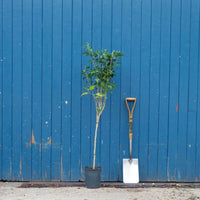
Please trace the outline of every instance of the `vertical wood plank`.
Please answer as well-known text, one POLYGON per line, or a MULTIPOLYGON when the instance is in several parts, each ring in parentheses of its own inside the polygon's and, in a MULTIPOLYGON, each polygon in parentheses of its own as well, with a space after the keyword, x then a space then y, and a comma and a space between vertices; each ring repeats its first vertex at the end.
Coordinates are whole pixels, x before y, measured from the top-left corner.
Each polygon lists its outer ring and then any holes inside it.
POLYGON ((169 124, 168 155, 168 166, 167 164, 168 169, 167 174, 168 172, 168 179, 174 181, 176 180, 176 173, 177 168, 176 164, 177 160, 177 142, 178 120, 178 113, 179 107, 178 102, 179 74, 179 65, 180 33, 180 14, 181 16, 180 7, 180 1, 175 1, 177 2, 172 1, 171 10, 172 8, 171 19, 171 34, 170 39, 171 37, 170 46, 170 76, 169 91, 170 89, 169 98, 169 124))
POLYGON ((13 64, 12 55, 13 42, 12 25, 13 21, 12 20, 12 1, 10 0, 8 1, 4 1, 3 4, 3 40, 7 42, 3 42, 3 131, 2 129, 3 137, 3 155, 2 160, 3 158, 2 178, 5 180, 10 180, 12 175, 12 125, 11 127, 12 121, 12 62, 13 64))
MULTIPOLYGON (((102 180, 109 180, 110 162, 109 163, 110 158, 109 156, 110 154, 110 116, 111 118, 110 111, 110 102, 111 104, 110 98, 111 98, 109 93, 106 103, 106 106, 104 111, 101 117, 101 164, 102 168, 101 175, 102 180)), ((110 53, 111 49, 111 25, 112 5, 111 0, 103 0, 102 9, 102 49, 107 49, 110 53)))
POLYGON ((65 181, 67 180, 71 180, 71 171, 70 173, 71 165, 71 116, 72 112, 71 107, 72 103, 71 98, 72 76, 71 78, 72 66, 72 50, 71 52, 72 44, 72 0, 68 1, 63 1, 63 56, 63 62, 62 67, 63 65, 62 76, 62 143, 61 154, 62 158, 61 167, 61 180, 65 181))
POLYGON ((168 139, 168 119, 169 111, 168 113, 169 107, 169 69, 170 47, 170 35, 171 27, 170 23, 171 17, 171 1, 166 0, 162 0, 161 29, 161 39, 160 66, 160 87, 159 108, 159 139, 158 143, 159 147, 158 152, 158 179, 159 181, 163 181, 168 179, 167 174, 167 159, 168 153, 167 155, 168 139))
POLYGON ((73 40, 72 59, 72 143, 71 156, 72 154, 71 161, 71 175, 73 180, 79 180, 80 174, 80 169, 79 171, 80 163, 80 130, 81 132, 80 125, 81 121, 80 120, 80 114, 81 102, 80 98, 81 94, 81 38, 82 40, 81 36, 82 18, 81 20, 82 14, 82 0, 76 0, 78 1, 73 1, 73 35, 72 42, 73 40), (78 166, 79 167, 74 167, 74 166, 78 166))
POLYGON ((12 124, 13 130, 13 153, 12 155, 13 159, 12 166, 13 164, 12 171, 12 180, 21 180, 22 170, 21 149, 22 142, 21 144, 22 128, 21 126, 22 122, 22 2, 20 1, 13 1, 13 55, 13 120, 12 124))
MULTIPOLYGON (((131 79, 130 74, 130 68, 131 62, 130 64, 131 46, 131 1, 129 0, 127 1, 122 1, 122 34, 121 38, 122 42, 122 52, 125 56, 124 55, 122 59, 121 76, 121 98, 120 102, 121 106, 120 127, 121 125, 120 134, 120 159, 122 163, 123 158, 129 158, 129 153, 128 124, 128 112, 125 103, 125 98, 130 96, 130 83, 131 79)), ((122 172, 121 170, 119 176, 121 180, 122 178, 122 172)), ((122 170, 122 165, 120 167, 122 170)))
POLYGON ((51 130, 52 123, 51 114, 52 109, 51 108, 52 101, 51 97, 52 93, 51 89, 52 81, 51 83, 52 71, 52 18, 52 2, 48 0, 43 0, 43 36, 42 34, 43 41, 42 48, 43 46, 42 53, 42 90, 42 127, 42 175, 41 179, 45 181, 50 181, 51 177, 51 149, 52 145, 51 130))
MULTIPOLYGON (((120 82, 121 78, 120 73, 121 66, 120 65, 116 72, 116 76, 114 80, 115 82, 116 88, 113 92, 111 96, 111 109, 110 113, 111 113, 110 134, 110 161, 109 166, 110 164, 110 170, 109 174, 110 174, 109 180, 112 181, 118 181, 119 179, 119 165, 121 161, 119 157, 119 146, 120 140, 119 142, 120 130, 120 82)), ((112 5, 112 50, 121 51, 121 0, 113 0, 112 5)))
MULTIPOLYGON (((80 165, 81 173, 81 179, 82 181, 85 177, 84 169, 85 167, 90 165, 91 157, 90 159, 91 151, 91 100, 94 100, 89 95, 81 97, 81 167, 80 165)), ((82 41, 82 45, 85 45, 87 41, 91 46, 92 34, 92 0, 84 0, 83 3, 83 18, 82 41)), ((88 58, 82 55, 82 69, 84 69, 84 67, 88 62, 88 58)), ((84 87, 84 83, 82 83, 82 88, 84 87)))
POLYGON ((61 85, 62 81, 61 77, 62 77, 61 71, 62 65, 62 40, 62 0, 58 0, 57 2, 53 1, 53 42, 53 52, 52 57, 53 61, 52 80, 52 156, 52 164, 51 175, 52 173, 51 179, 54 180, 60 180, 60 174, 61 164, 60 166, 61 158, 60 150, 61 144, 61 112, 61 85))
POLYGON ((32 119, 31 115, 32 95, 32 0, 27 0, 29 1, 23 1, 23 33, 22 31, 23 37, 23 75, 22 73, 23 81, 23 95, 22 122, 22 170, 23 172, 22 177, 22 181, 31 180, 31 149, 33 138, 31 137, 32 131, 32 119))
POLYGON ((2 157, 3 153, 3 129, 2 131, 3 125, 3 93, 2 95, 3 89, 3 1, 1 1, 0 4, 0 79, 1 77, 0 86, 0 178, 2 178, 2 171, 3 161, 2 157))
POLYGON ((198 99, 197 101, 198 95, 197 97, 198 91, 198 51, 199 45, 197 41, 199 40, 199 14, 200 2, 195 0, 192 0, 191 3, 190 24, 190 50, 189 71, 189 90, 188 115, 188 125, 187 146, 187 157, 186 176, 186 180, 191 181, 195 180, 196 173, 195 169, 196 159, 196 144, 198 132, 197 131, 197 119, 196 121, 197 113, 197 105, 198 99))
POLYGON ((195 174, 196 150, 196 116, 196 112, 188 112, 188 134, 187 138, 186 155, 186 171, 184 177, 184 179, 182 178, 184 180, 190 181, 194 181, 196 177, 195 178, 195 174))
POLYGON ((33 135, 35 139, 34 143, 32 140, 32 180, 40 180, 41 178, 41 147, 42 143, 41 134, 41 113, 42 107, 41 109, 42 101, 42 38, 43 40, 42 34, 43 36, 42 29, 42 1, 38 0, 35 1, 33 1, 33 76, 32 74, 33 78, 32 89, 33 87, 32 96, 33 101, 32 104, 32 137, 33 135))
POLYGON ((132 3, 132 40, 131 49, 132 47, 131 56, 131 97, 135 97, 136 99, 136 105, 133 116, 133 156, 134 158, 138 158, 139 154, 139 141, 140 129, 139 131, 140 123, 140 115, 139 117, 140 109, 140 97, 141 91, 140 87, 141 63, 141 21, 142 7, 142 3, 140 0, 136 0, 136 1, 132 3))
POLYGON ((150 180, 156 180, 157 178, 157 167, 158 159, 157 155, 158 149, 158 128, 159 120, 158 116, 159 110, 159 100, 160 90, 159 86, 160 72, 160 44, 161 20, 160 22, 161 14, 161 1, 159 0, 154 0, 153 2, 152 0, 151 27, 151 51, 150 72, 150 86, 149 107, 149 144, 149 167, 148 171, 150 180))
POLYGON ((139 155, 140 161, 139 159, 140 171, 140 180, 148 180, 148 139, 149 129, 149 103, 148 105, 149 99, 149 72, 150 65, 149 67, 150 55, 150 36, 151 20, 150 22, 151 16, 151 2, 152 1, 148 0, 146 1, 142 1, 142 23, 141 44, 141 78, 140 76, 141 82, 141 88, 140 86, 141 92, 140 101, 141 105, 140 114, 140 150, 139 155))
MULTIPOLYGON (((198 78, 197 93, 197 114, 196 118, 197 116, 196 127, 197 131, 196 140, 196 150, 195 154, 196 152, 195 160, 196 158, 195 169, 195 178, 196 176, 195 180, 199 181, 200 179, 200 167, 199 169, 200 161, 200 134, 198 134, 200 130, 200 71, 198 67, 198 78)), ((200 61, 200 36, 198 39, 198 65, 199 67, 200 61)), ((198 30, 198 36, 200 33, 200 24, 198 30)), ((200 11, 200 5, 199 7, 199 13, 200 11)), ((199 15, 199 21, 200 19, 200 13, 199 15)))
POLYGON ((188 85, 189 63, 189 56, 190 34, 190 2, 186 0, 183 0, 181 4, 181 34, 180 43, 181 41, 180 48, 180 74, 179 91, 179 113, 178 120, 179 118, 178 125, 178 138, 177 161, 177 180, 184 180, 186 171, 186 156, 187 132, 188 128, 187 126, 188 114, 187 116, 188 108, 188 85))

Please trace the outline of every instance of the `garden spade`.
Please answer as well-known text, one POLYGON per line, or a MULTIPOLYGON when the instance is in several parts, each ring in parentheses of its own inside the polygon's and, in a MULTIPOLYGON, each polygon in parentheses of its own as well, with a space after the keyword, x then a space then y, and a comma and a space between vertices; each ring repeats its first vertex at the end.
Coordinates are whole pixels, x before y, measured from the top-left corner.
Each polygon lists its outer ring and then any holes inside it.
POLYGON ((139 181, 139 172, 138 163, 138 159, 132 159, 132 142, 133 134, 132 127, 133 117, 133 113, 136 103, 136 98, 126 98, 125 101, 128 111, 129 115, 129 157, 130 155, 129 159, 123 159, 123 182, 126 183, 138 183, 139 181), (132 106, 131 110, 130 110, 128 101, 129 103, 133 102, 133 106, 132 106))

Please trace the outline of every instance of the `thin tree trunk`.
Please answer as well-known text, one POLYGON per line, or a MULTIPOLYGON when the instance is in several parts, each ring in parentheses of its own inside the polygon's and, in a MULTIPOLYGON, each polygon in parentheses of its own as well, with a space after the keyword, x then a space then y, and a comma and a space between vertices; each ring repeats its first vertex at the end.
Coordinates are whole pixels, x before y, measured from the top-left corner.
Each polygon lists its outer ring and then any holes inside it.
POLYGON ((99 117, 100 117, 97 113, 96 116, 96 126, 95 130, 94 145, 93 160, 93 169, 95 169, 96 154, 96 149, 97 135, 98 128, 99 122, 99 117))

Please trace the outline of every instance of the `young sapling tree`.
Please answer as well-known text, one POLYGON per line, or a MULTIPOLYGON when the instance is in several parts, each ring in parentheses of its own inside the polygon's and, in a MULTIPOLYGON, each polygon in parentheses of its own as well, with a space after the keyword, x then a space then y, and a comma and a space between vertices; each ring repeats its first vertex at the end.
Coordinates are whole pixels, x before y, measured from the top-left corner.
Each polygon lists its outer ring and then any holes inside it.
POLYGON ((113 50, 110 54, 107 49, 103 50, 93 50, 93 48, 88 43, 84 46, 84 50, 83 55, 84 55, 90 58, 89 59, 88 63, 84 68, 82 71, 82 77, 85 82, 85 87, 84 85, 85 92, 81 94, 84 95, 90 94, 93 98, 95 103, 96 113, 96 123, 94 140, 93 163, 93 167, 91 168, 95 169, 96 151, 97 134, 99 122, 100 117, 104 109, 106 104, 106 100, 108 96, 108 93, 112 93, 112 91, 115 87, 115 82, 114 84, 113 77, 116 75, 115 72, 122 56, 122 53, 119 51, 115 51, 113 50))

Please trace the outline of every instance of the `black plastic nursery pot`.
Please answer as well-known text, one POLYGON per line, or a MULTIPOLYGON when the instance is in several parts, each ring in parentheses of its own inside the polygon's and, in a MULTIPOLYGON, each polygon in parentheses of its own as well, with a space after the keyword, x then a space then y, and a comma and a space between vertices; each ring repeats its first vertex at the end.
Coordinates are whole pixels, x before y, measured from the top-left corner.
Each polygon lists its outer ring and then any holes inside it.
POLYGON ((101 167, 95 167, 95 169, 92 169, 92 167, 85 167, 85 177, 86 187, 89 188, 98 188, 100 187, 101 173, 101 167))

